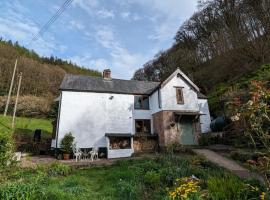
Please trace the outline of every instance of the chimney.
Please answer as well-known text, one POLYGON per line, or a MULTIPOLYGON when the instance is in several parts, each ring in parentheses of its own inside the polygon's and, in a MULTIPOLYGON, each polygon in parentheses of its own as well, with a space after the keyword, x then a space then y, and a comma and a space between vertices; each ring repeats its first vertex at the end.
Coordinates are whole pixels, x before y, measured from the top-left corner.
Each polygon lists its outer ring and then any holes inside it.
POLYGON ((109 69, 105 69, 103 72, 103 78, 106 79, 111 79, 111 70, 109 69))

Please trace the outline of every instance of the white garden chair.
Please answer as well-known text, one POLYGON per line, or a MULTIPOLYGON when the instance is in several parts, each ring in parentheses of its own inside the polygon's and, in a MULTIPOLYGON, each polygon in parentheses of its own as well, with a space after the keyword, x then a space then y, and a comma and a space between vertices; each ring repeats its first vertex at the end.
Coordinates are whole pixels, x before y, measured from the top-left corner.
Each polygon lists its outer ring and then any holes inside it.
POLYGON ((75 156, 76 162, 79 160, 81 160, 82 155, 82 151, 78 148, 77 149, 74 145, 73 150, 73 159, 75 156))
POLYGON ((98 159, 98 149, 94 147, 92 150, 92 151, 89 152, 91 161, 93 161, 95 159, 99 160, 98 159))

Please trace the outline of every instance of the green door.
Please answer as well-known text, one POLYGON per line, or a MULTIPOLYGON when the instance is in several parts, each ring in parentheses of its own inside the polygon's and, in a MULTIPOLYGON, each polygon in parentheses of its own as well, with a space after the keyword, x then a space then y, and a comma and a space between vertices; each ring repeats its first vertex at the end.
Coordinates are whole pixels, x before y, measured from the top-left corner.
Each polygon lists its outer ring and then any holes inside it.
POLYGON ((180 126, 181 142, 181 144, 186 145, 194 145, 196 144, 195 141, 193 126, 193 125, 192 121, 187 120, 183 120, 183 122, 181 119, 180 126))

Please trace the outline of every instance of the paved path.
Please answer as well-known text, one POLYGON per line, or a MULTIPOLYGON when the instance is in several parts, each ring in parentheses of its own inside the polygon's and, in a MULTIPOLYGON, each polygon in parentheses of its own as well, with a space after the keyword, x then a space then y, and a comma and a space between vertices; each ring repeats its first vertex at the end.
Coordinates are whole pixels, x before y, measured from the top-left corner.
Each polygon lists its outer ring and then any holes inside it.
POLYGON ((229 170, 241 178, 253 178, 257 179, 263 183, 264 183, 263 177, 256 173, 251 172, 247 169, 243 167, 236 162, 218 154, 213 151, 206 149, 193 149, 193 150, 196 154, 204 156, 205 158, 221 167, 225 168, 229 170))

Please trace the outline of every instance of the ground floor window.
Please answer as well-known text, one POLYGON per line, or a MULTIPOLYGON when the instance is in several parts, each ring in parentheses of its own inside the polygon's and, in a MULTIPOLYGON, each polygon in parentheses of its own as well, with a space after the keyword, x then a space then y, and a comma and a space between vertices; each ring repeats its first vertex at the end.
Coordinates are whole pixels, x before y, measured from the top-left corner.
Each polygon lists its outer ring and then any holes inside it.
POLYGON ((151 120, 145 119, 141 120, 143 119, 138 119, 136 120, 135 121, 135 129, 136 133, 149 133, 150 135, 151 131, 151 120))
POLYGON ((110 149, 130 149, 131 147, 131 137, 109 137, 109 145, 110 149))

